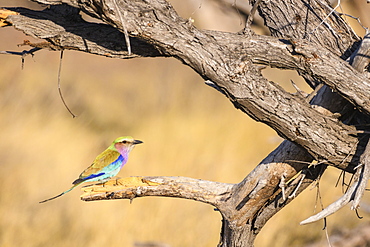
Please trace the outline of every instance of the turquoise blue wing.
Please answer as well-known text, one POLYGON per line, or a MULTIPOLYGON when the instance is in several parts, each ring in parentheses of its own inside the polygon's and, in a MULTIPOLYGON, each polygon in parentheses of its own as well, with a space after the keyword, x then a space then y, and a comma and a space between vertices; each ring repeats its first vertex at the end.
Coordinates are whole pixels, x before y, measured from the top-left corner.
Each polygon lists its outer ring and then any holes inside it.
POLYGON ((79 179, 75 180, 72 184, 76 184, 89 179, 89 180, 103 175, 106 173, 107 167, 118 162, 115 162, 119 159, 120 155, 118 152, 107 149, 102 153, 98 156, 96 158, 93 163, 80 174, 79 179))

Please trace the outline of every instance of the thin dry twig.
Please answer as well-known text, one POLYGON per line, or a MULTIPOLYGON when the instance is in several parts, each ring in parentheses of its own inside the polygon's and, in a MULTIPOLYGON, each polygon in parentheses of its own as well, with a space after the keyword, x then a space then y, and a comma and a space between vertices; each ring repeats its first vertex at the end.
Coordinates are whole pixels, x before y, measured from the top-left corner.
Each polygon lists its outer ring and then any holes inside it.
POLYGON ((342 197, 327 207, 317 214, 308 218, 300 223, 301 225, 311 223, 317 221, 326 217, 336 212, 340 209, 346 205, 352 200, 352 204, 351 209, 356 210, 359 206, 359 204, 366 188, 367 182, 370 177, 370 142, 368 142, 364 152, 360 158, 360 165, 356 167, 356 172, 354 176, 354 183, 346 192, 342 197))
POLYGON ((0 54, 5 54, 12 55, 21 56, 22 65, 21 66, 22 70, 24 68, 24 64, 25 58, 27 55, 31 55, 32 57, 34 56, 34 52, 35 52, 42 49, 43 48, 41 48, 35 47, 37 48, 33 48, 29 50, 25 50, 21 52, 5 51, 0 51, 0 54))
POLYGON ((290 80, 290 81, 292 85, 295 89, 297 93, 295 93, 299 95, 303 98, 307 98, 309 95, 309 94, 299 88, 297 84, 292 80, 290 80))
POLYGON ((59 68, 58 69, 58 91, 61 99, 64 105, 68 111, 72 116, 74 118, 78 116, 74 114, 67 105, 62 94, 61 87, 61 73, 62 65, 63 53, 63 49, 61 52, 59 68))
POLYGON ((250 27, 253 21, 254 16, 259 4, 261 3, 261 0, 257 0, 253 6, 247 19, 246 22, 244 31, 247 32, 245 31, 250 31, 250 27))
MULTIPOLYGON (((128 32, 127 29, 126 24, 122 15, 121 11, 120 11, 117 3, 116 0, 113 0, 113 2, 115 6, 117 12, 123 28, 124 32, 125 39, 127 47, 128 53, 128 55, 131 55, 131 45, 128 32)), ((123 14, 125 15, 125 11, 123 14)))
POLYGON ((312 216, 300 222, 301 225, 312 223, 324 218, 334 213, 343 207, 347 204, 348 204, 351 199, 353 193, 355 192, 356 188, 356 183, 349 188, 349 190, 342 197, 315 215, 312 216))
POLYGON ((295 179, 299 179, 299 181, 296 187, 293 191, 288 197, 289 199, 291 198, 295 198, 297 195, 297 193, 304 180, 306 177, 306 173, 303 169, 302 173, 295 179))
POLYGON ((322 23, 318 23, 320 24, 316 26, 309 34, 313 34, 321 25, 325 23, 325 22, 332 14, 336 12, 336 9, 340 6, 341 2, 342 1, 338 0, 337 3, 337 4, 331 11, 321 22, 322 23))
POLYGON ((279 185, 280 189, 281 188, 283 200, 285 201, 286 199, 285 189, 286 187, 286 181, 285 183, 286 178, 285 174, 282 174, 281 177, 279 185))
POLYGON ((361 171, 355 193, 354 192, 353 198, 353 202, 351 207, 352 211, 358 209, 360 202, 366 188, 367 183, 370 177, 370 142, 368 141, 367 145, 363 154, 361 155, 360 160, 360 167, 357 169, 361 169, 361 171))

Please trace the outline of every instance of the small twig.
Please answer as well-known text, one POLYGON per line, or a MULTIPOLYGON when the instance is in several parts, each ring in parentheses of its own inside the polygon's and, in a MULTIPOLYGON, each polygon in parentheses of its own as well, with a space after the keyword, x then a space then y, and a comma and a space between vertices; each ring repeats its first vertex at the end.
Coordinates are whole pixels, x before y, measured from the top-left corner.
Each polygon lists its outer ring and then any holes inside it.
POLYGON ((325 18, 308 34, 313 34, 326 20, 330 17, 340 5, 340 2, 342 1, 338 0, 337 4, 325 18))
POLYGON ((244 32, 246 32, 251 30, 250 27, 253 21, 254 16, 259 4, 261 3, 261 0, 257 0, 253 6, 250 12, 246 21, 245 28, 244 27, 244 32))
POLYGON ((358 209, 355 209, 356 215, 359 219, 362 219, 363 217, 359 215, 358 209))
POLYGON ((352 193, 355 191, 356 187, 355 185, 352 185, 346 194, 345 194, 339 199, 315 215, 312 216, 301 222, 300 221, 300 225, 308 224, 319 220, 325 218, 330 215, 334 213, 346 205, 350 201, 352 193))
MULTIPOLYGON (((352 205, 351 209, 356 209, 361 198, 366 188, 367 182, 370 176, 370 171, 369 166, 364 174, 363 170, 364 172, 363 165, 358 165, 355 173, 351 179, 355 178, 355 182, 352 186, 347 188, 347 190, 343 196, 333 203, 328 206, 320 212, 299 223, 302 225, 311 223, 323 219, 332 214, 336 212, 340 209, 346 205, 352 200, 354 201, 353 205, 352 205)), ((363 154, 361 155, 360 160, 360 164, 367 160, 370 156, 370 152, 366 152, 368 148, 370 151, 370 144, 368 143, 363 154)), ((343 159, 347 159, 348 156, 343 159)))
POLYGON ((33 48, 29 50, 25 50, 21 52, 5 51, 0 51, 0 54, 4 54, 13 55, 21 56, 22 65, 21 66, 22 70, 24 68, 24 64, 25 58, 27 55, 31 55, 32 57, 34 56, 34 52, 35 52, 42 49, 43 48, 33 48))
POLYGON ((309 103, 316 95, 319 91, 324 85, 322 82, 321 84, 317 85, 311 94, 310 93, 306 99, 309 103))
POLYGON ((292 85, 296 90, 299 95, 303 98, 307 98, 309 95, 309 94, 299 88, 293 80, 290 80, 292 85))
POLYGON ((286 200, 286 196, 285 191, 286 185, 285 178, 286 180, 285 175, 286 174, 282 174, 281 177, 279 185, 280 189, 281 188, 283 200, 285 201, 286 200))
POLYGON ((316 182, 315 186, 317 190, 316 197, 316 201, 314 209, 316 211, 317 202, 320 202, 321 210, 324 209, 322 202, 322 199, 320 191, 320 186, 319 181, 321 177, 321 174, 316 180, 316 182))
MULTIPOLYGON (((287 162, 293 162, 303 164, 307 164, 308 166, 308 168, 312 166, 316 166, 319 165, 333 161, 335 161, 338 159, 332 159, 330 160, 323 160, 319 162, 317 160, 313 160, 312 162, 301 161, 295 160, 284 160, 287 162)), ((337 160, 341 160, 343 159, 339 159, 337 160)))
POLYGON ((329 236, 328 229, 326 226, 326 219, 324 219, 325 223, 325 233, 326 237, 329 247, 332 247, 329 236))
POLYGON ((15 55, 25 57, 23 56, 31 55, 33 56, 35 51, 41 50, 41 48, 33 48, 29 50, 25 50, 21 52, 7 51, 0 51, 0 54, 15 55))
POLYGON ((202 8, 202 1, 200 1, 199 4, 198 8, 197 8, 191 13, 189 18, 193 18, 192 17, 196 12, 202 8))
POLYGON ((364 134, 370 134, 370 131, 358 130, 354 131, 348 131, 347 134, 349 135, 364 134))
POLYGON ((362 197, 366 187, 367 182, 370 176, 370 142, 366 145, 365 151, 360 158, 360 162, 364 165, 358 166, 356 172, 354 176, 355 178, 355 182, 346 192, 342 197, 327 207, 317 214, 308 218, 300 223, 301 225, 311 223, 327 217, 328 216, 336 212, 340 209, 346 205, 351 201, 353 201, 351 208, 352 210, 356 210, 359 206, 359 203, 362 197))
POLYGON ((58 91, 61 99, 64 105, 68 111, 72 116, 74 118, 78 116, 76 115, 70 110, 65 101, 62 94, 61 87, 61 78, 60 80, 61 76, 62 63, 63 55, 63 50, 61 50, 60 62, 58 72, 58 91))
POLYGON ((292 193, 288 196, 289 200, 291 198, 295 198, 298 191, 304 180, 306 176, 306 173, 302 171, 302 173, 295 179, 299 179, 299 181, 296 187, 292 193))
MULTIPOLYGON (((343 15, 351 18, 356 20, 359 24, 364 30, 367 30, 367 27, 363 25, 359 17, 355 17, 349 14, 345 13, 341 13, 336 11, 336 14, 341 15, 343 15)), ((357 36, 355 33, 356 37, 357 37, 357 36)))
MULTIPOLYGON (((113 0, 113 2, 115 6, 117 12, 123 28, 124 32, 125 39, 127 47, 128 53, 128 55, 130 55, 132 54, 131 50, 131 46, 129 36, 127 29, 126 24, 123 17, 122 16, 121 11, 120 11, 117 3, 116 0, 113 0)), ((123 14, 125 15, 125 11, 123 14)))
POLYGON ((336 182, 334 187, 337 187, 339 184, 339 182, 342 176, 343 176, 342 185, 344 182, 344 175, 345 177, 344 171, 341 171, 339 176, 336 182))
POLYGON ((343 186, 347 186, 347 187, 344 192, 345 194, 347 192, 349 187, 352 183, 352 181, 354 177, 353 173, 347 185, 345 182, 345 180, 343 180, 343 186))
MULTIPOLYGON (((315 160, 311 161, 313 162, 308 162, 292 160, 285 160, 287 161, 305 164, 308 164, 307 168, 300 171, 297 176, 292 178, 288 183, 292 185, 295 181, 299 180, 296 186, 293 191, 288 197, 288 199, 294 198, 295 197, 307 175, 307 171, 309 171, 308 169, 312 167, 317 167, 315 166, 320 165, 327 162, 328 161, 324 161, 318 162, 315 160)), ((321 175, 319 175, 317 179, 319 179, 321 175)))
POLYGON ((370 142, 368 141, 364 152, 360 157, 360 164, 362 164, 363 165, 357 169, 360 169, 361 171, 356 189, 356 190, 353 196, 353 202, 351 208, 353 210, 357 209, 359 207, 360 201, 363 195, 366 188, 367 183, 370 177, 370 142))

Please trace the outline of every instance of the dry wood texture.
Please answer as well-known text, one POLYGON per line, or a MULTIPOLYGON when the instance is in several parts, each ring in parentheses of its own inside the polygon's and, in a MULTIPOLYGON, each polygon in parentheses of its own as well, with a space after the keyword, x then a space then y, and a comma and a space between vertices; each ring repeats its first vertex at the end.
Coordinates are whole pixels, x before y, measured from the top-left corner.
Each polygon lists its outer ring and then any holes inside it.
MULTIPOLYGON (((70 49, 113 58, 128 59, 140 57, 175 57, 191 68, 229 99, 235 106, 257 121, 267 124, 286 140, 238 184, 227 184, 180 177, 141 177, 112 181, 105 185, 86 187, 82 200, 120 199, 124 198, 131 199, 144 196, 165 196, 191 199, 211 204, 218 208, 224 218, 219 246, 252 246, 257 234, 267 221, 321 174, 328 165, 353 173, 368 140, 351 134, 369 122, 370 108, 370 81, 364 72, 369 60, 364 58, 359 63, 355 52, 361 41, 343 19, 334 12, 329 15, 331 8, 323 1, 310 1, 309 5, 302 1, 259 1, 258 10, 272 36, 257 35, 249 30, 233 33, 196 29, 190 20, 182 19, 166 0, 141 1, 121 0, 62 0, 38 0, 37 2, 51 5, 41 12, 22 8, 8 8, 19 15, 0 15, 2 20, 29 35, 46 40, 49 45, 41 47, 53 50, 70 49), (314 88, 320 85, 310 99, 287 92, 277 84, 262 77, 261 65, 297 71, 314 88), (100 20, 105 24, 88 23, 80 17, 80 10, 100 20), (292 160, 310 162, 314 159, 327 162, 315 166, 299 163, 292 160), (355 69, 345 60, 351 57, 355 64, 355 69), (290 180, 300 172, 296 179, 290 180)), ((368 55, 368 47, 361 54, 368 55)), ((39 45, 26 43, 34 48, 39 45)))

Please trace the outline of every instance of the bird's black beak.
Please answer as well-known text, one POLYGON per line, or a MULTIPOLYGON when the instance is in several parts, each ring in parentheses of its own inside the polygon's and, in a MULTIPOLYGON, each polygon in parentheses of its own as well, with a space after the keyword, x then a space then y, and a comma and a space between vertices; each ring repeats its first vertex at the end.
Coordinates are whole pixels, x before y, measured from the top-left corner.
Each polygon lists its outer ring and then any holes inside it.
POLYGON ((134 145, 144 143, 142 141, 138 140, 134 140, 133 143, 134 145))

